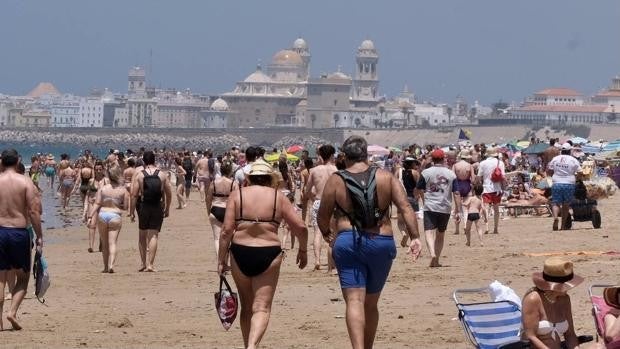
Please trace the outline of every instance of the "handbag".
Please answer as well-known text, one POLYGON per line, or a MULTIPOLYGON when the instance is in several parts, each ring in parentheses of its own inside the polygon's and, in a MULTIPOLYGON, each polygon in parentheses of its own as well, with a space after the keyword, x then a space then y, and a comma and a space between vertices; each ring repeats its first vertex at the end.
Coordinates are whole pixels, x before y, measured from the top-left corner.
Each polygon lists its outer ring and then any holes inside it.
POLYGON ((238 309, 238 297, 237 293, 233 292, 229 284, 224 276, 220 274, 220 284, 218 292, 214 293, 216 311, 222 325, 226 331, 231 327, 237 315, 238 309))

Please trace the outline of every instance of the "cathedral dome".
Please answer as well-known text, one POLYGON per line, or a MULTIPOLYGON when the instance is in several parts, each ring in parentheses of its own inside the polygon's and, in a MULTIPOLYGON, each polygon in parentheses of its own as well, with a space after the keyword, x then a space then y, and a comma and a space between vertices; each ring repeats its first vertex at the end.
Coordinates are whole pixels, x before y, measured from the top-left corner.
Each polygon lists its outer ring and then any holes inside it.
POLYGON ((265 75, 259 67, 255 72, 249 75, 244 81, 244 82, 255 83, 267 83, 271 82, 271 79, 266 74, 265 75))
POLYGON ((362 42, 359 48, 359 49, 364 50, 375 50, 375 47, 373 41, 367 39, 362 42))
POLYGON ((215 111, 228 111, 229 109, 228 103, 223 99, 221 98, 217 98, 211 105, 211 109, 215 111))
POLYGON ((295 40, 293 44, 293 48, 298 49, 308 49, 308 46, 306 42, 303 38, 300 37, 295 40))
POLYGON ((301 56, 296 52, 288 50, 281 50, 274 55, 272 59, 272 64, 275 65, 294 66, 299 65, 297 66, 303 65, 303 60, 301 56))

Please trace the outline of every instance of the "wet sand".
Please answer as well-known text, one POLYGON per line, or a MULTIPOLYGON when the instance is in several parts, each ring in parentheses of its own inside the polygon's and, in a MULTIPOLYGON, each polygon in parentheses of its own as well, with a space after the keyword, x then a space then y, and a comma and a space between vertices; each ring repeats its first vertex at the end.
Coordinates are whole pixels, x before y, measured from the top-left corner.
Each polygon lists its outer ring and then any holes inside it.
MULTIPOLYGON (((88 253, 87 230, 81 226, 45 230, 46 253, 53 282, 44 306, 30 296, 23 303, 19 316, 23 331, 3 331, 0 347, 33 348, 243 348, 238 321, 225 333, 215 314, 213 296, 218 284, 212 235, 203 204, 195 191, 187 209, 171 211, 171 217, 164 221, 156 263, 157 273, 138 273, 137 225, 126 218, 120 235, 116 274, 103 274, 101 253, 88 253)), ((603 228, 595 231, 589 223, 575 223, 572 231, 551 232, 551 218, 522 217, 501 220, 499 235, 485 235, 484 247, 464 247, 464 235, 454 236, 452 223, 447 233, 442 268, 430 269, 426 249, 418 263, 412 263, 400 247, 380 304, 380 319, 375 348, 470 348, 456 318, 457 314, 451 295, 454 288, 483 287, 496 279, 511 286, 521 296, 531 285, 531 273, 540 269, 545 257, 527 257, 524 253, 568 251, 599 251, 620 250, 617 213, 620 207, 620 195, 602 202, 603 228)), ((309 253, 309 268, 300 271, 295 267, 294 254, 290 253, 282 269, 269 327, 262 343, 262 348, 350 348, 344 317, 345 307, 336 277, 312 270, 313 254, 309 253)), ((589 282, 618 282, 619 255, 578 255, 570 257, 575 263, 575 272, 587 278, 585 283, 571 291, 576 330, 580 334, 596 334, 586 292, 589 282)), ((7 302, 3 317, 6 326, 7 302)))

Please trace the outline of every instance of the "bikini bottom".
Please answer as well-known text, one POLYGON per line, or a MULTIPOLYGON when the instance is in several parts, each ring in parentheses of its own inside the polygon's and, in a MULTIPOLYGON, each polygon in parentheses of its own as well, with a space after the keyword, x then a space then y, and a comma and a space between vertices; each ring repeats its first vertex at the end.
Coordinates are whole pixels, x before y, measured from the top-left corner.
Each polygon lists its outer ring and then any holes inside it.
POLYGON ((101 221, 107 224, 109 224, 112 220, 121 218, 120 214, 116 212, 106 211, 100 211, 98 216, 101 221))
POLYGON ((230 250, 235 261, 241 271, 245 276, 250 277, 258 276, 267 270, 274 260, 283 252, 281 246, 272 246, 256 247, 240 245, 235 243, 231 243, 230 250))

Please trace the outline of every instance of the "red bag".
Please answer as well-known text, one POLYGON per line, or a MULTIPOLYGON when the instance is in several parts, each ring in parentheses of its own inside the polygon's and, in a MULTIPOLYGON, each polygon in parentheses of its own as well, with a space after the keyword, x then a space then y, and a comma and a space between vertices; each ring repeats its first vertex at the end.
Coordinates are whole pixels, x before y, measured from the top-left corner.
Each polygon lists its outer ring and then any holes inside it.
POLYGON ((490 178, 491 178, 491 181, 496 183, 499 182, 503 182, 504 180, 504 176, 500 167, 499 168, 500 161, 498 158, 498 163, 496 167, 493 171, 490 178))
POLYGON ((238 307, 238 297, 237 293, 233 292, 229 284, 224 276, 220 274, 220 283, 219 292, 214 293, 216 311, 221 322, 225 330, 228 330, 232 325, 237 315, 238 307))

